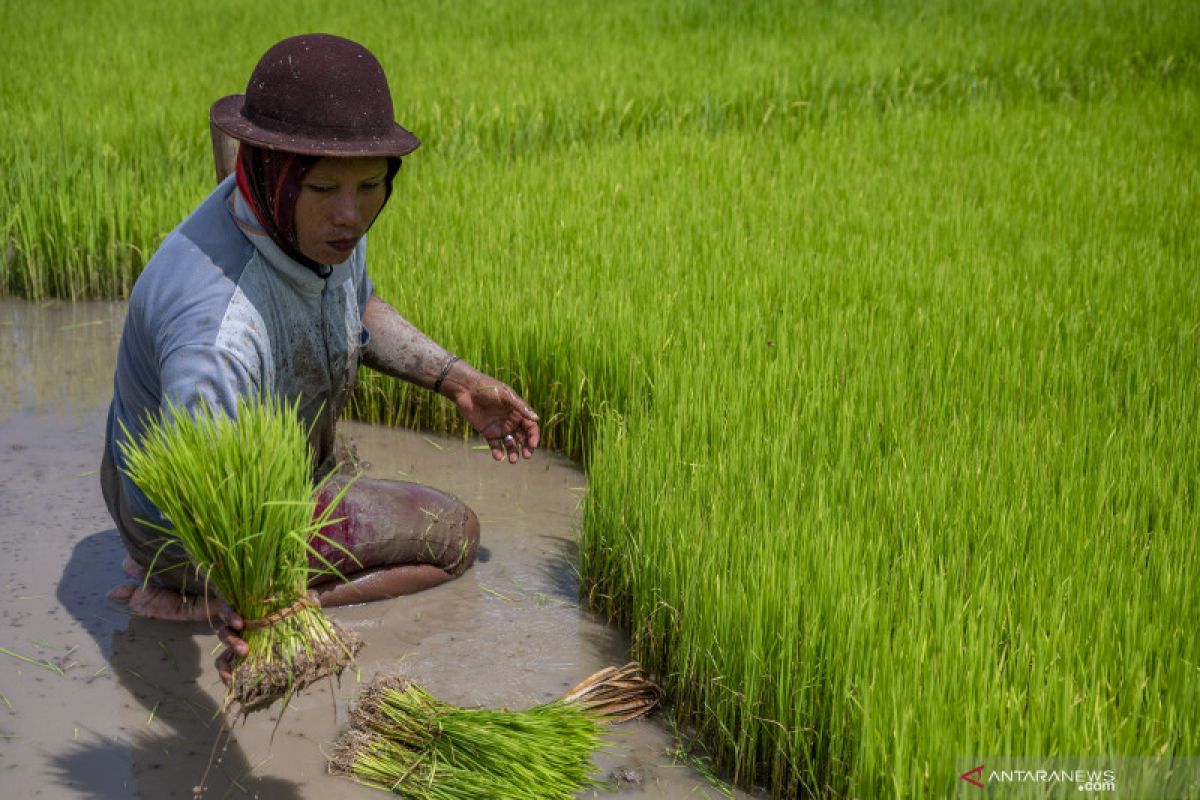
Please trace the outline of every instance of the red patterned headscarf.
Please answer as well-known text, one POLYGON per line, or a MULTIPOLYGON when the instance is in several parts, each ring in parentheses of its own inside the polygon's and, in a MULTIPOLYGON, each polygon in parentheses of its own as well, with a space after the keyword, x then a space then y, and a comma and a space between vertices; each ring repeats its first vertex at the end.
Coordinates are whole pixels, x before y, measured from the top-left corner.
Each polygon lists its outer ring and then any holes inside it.
MULTIPOLYGON (((253 210, 258 221, 268 235, 287 256, 309 268, 322 277, 327 277, 329 269, 300 253, 295 222, 295 208, 304 175, 321 157, 267 149, 241 142, 239 146, 236 169, 237 186, 253 210)), ((393 180, 401 165, 400 158, 392 157, 388 159, 388 167, 385 182, 385 205, 391 194, 393 180)))

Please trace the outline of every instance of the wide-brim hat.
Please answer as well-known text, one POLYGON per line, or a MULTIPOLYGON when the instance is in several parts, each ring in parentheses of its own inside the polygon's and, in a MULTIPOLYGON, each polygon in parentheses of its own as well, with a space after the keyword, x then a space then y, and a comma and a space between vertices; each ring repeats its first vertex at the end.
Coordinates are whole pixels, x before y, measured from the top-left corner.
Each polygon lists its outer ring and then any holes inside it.
POLYGON ((395 122, 391 93, 380 62, 365 47, 344 38, 325 34, 308 34, 283 40, 269 49, 256 66, 244 93, 222 97, 211 106, 210 119, 214 126, 236 139, 263 147, 308 155, 341 157, 404 156, 421 146, 418 137, 395 122))

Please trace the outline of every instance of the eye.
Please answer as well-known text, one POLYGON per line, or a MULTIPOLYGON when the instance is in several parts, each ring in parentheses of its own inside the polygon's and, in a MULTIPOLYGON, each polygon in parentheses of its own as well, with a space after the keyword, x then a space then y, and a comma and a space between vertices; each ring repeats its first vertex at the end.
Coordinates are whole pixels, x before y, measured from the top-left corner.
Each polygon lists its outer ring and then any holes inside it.
POLYGON ((383 181, 369 181, 361 185, 362 189, 369 191, 373 191, 383 187, 383 181))
POLYGON ((323 185, 303 184, 303 188, 319 194, 326 194, 333 191, 333 187, 323 185))

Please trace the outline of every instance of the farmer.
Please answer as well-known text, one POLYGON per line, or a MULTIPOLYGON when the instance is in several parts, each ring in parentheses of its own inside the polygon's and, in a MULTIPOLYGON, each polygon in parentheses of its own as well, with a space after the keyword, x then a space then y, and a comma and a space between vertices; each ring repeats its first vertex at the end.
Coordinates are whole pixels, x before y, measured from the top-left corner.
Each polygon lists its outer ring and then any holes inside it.
MULTIPOLYGON (((203 581, 178 545, 164 545, 163 533, 142 522, 167 523, 124 473, 120 442, 141 435, 143 421, 172 405, 198 408, 202 402, 233 416, 238 396, 269 395, 299 401, 299 415, 310 428, 315 480, 335 470, 340 459, 334 430, 362 364, 446 396, 487 441, 496 460, 530 458, 539 441, 538 415, 507 385, 481 373, 431 340, 375 294, 366 269, 366 233, 390 197, 402 158, 420 146, 418 138, 395 122, 387 80, 375 56, 358 44, 328 34, 290 37, 272 47, 257 64, 244 95, 224 96, 211 107, 211 123, 240 142, 235 171, 164 240, 133 288, 118 355, 101 472, 103 495, 128 552, 125 572, 140 580, 152 566, 151 583, 118 585, 109 595, 145 617, 201 621, 219 606, 205 598, 203 581)), ((473 512, 453 496, 420 485, 362 478, 353 485, 334 515, 345 520, 323 533, 353 553, 353 560, 334 547, 317 547, 349 580, 328 577, 312 586, 325 607, 390 598, 438 585, 462 574, 474 562, 480 527, 473 512)), ((229 614, 221 638, 239 655, 246 646, 236 634, 243 621, 229 614)), ((346 479, 337 475, 317 502, 327 502, 346 479)))

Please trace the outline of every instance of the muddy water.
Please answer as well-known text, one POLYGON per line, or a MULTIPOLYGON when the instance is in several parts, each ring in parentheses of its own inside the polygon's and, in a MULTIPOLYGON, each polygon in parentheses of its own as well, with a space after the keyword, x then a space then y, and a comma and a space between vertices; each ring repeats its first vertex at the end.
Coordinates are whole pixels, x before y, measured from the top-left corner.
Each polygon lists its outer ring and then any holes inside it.
MULTIPOLYGON (((213 746, 224 725, 217 711, 223 691, 212 665, 217 639, 207 625, 167 623, 137 618, 105 597, 121 579, 122 548, 102 502, 96 474, 123 307, 116 304, 27 304, 0 300, 0 648, 0 734, 0 796, 28 798, 189 798, 208 770, 205 798, 374 797, 380 793, 326 775, 322 748, 336 736, 358 684, 381 670, 401 670, 451 703, 517 708, 546 701, 602 666, 626 661, 627 639, 577 605, 573 545, 585 477, 566 460, 544 452, 518 466, 498 465, 476 443, 345 423, 344 427, 374 476, 428 483, 455 493, 476 510, 483 526, 483 544, 477 564, 457 581, 413 597, 332 611, 332 615, 365 637, 358 673, 344 676, 340 685, 313 687, 277 719, 275 708, 234 727, 227 746, 213 757, 213 746)), ((636 780, 612 789, 630 797, 719 797, 701 775, 668 755, 674 743, 660 718, 617 727, 611 746, 597 760, 597 777, 624 774, 636 780)))

